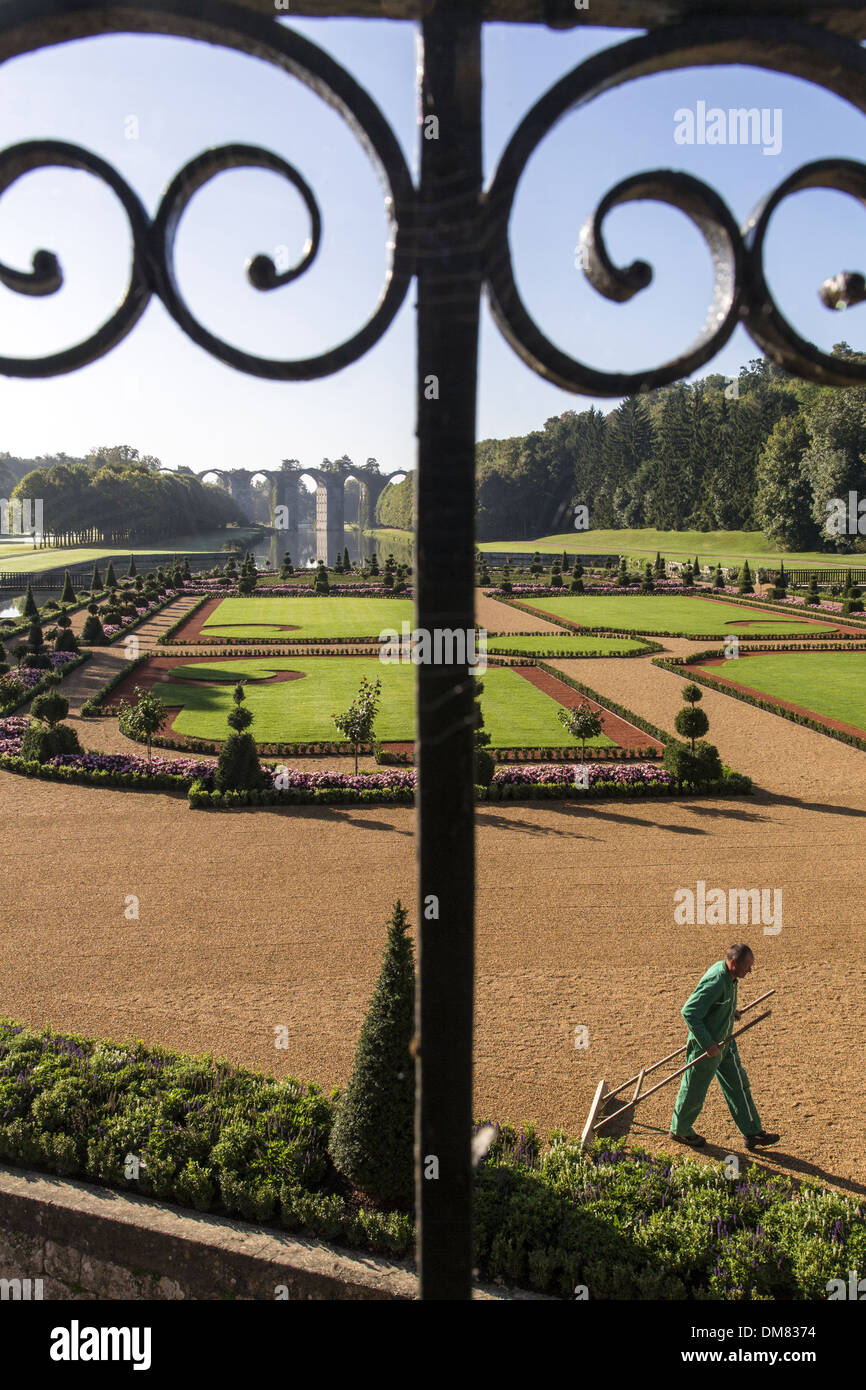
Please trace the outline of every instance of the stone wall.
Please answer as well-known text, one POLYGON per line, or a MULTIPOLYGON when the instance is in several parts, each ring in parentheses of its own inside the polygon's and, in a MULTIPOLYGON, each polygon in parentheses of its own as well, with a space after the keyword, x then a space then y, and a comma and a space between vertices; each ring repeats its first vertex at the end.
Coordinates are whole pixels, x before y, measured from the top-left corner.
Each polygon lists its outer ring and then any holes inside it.
MULTIPOLYGON (((44 1300, 276 1300, 411 1300, 418 1297, 417 1279, 409 1261, 391 1261, 231 1219, 206 1214, 93 1185, 0 1165, 0 1280, 31 1280, 30 1297, 38 1297, 39 1285, 44 1300)), ((473 1297, 484 1299, 534 1299, 539 1295, 478 1285, 473 1297)), ((17 1288, 0 1285, 0 1298, 16 1296, 17 1288)))

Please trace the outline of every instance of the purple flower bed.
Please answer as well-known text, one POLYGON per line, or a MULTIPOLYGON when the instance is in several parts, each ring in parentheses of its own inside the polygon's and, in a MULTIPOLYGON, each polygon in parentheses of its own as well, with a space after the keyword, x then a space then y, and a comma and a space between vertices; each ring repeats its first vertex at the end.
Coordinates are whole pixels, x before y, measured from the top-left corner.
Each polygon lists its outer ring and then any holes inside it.
POLYGON ((273 785, 277 786, 277 777, 281 776, 280 787, 310 789, 347 788, 357 790, 412 789, 416 786, 417 775, 414 769, 409 771, 395 771, 367 774, 346 774, 333 771, 307 772, 282 767, 273 769, 273 785))
POLYGON ((161 775, 171 775, 185 782, 191 782, 196 778, 211 779, 215 765, 214 760, 200 761, 185 758, 171 759, 154 757, 149 763, 145 756, 88 752, 81 754, 58 755, 50 759, 50 765, 77 768, 87 771, 95 771, 156 776, 161 775))
POLYGON ((508 766, 499 768, 494 772, 493 785, 530 784, 538 785, 551 784, 573 784, 575 780, 575 766, 588 769, 588 781, 590 786, 600 783, 613 783, 617 785, 632 785, 671 784, 673 780, 671 776, 656 765, 648 763, 618 764, 573 764, 508 766))
MULTIPOLYGON (((561 589, 534 585, 513 584, 511 594, 505 593, 501 588, 485 589, 485 597, 519 597, 523 598, 540 597, 582 597, 570 593, 569 584, 564 583, 561 589)), ((613 584, 602 584, 598 585, 584 584, 584 596, 640 596, 640 584, 624 587, 613 584)), ((654 581, 654 592, 660 594, 681 594, 693 595, 702 591, 693 587, 685 588, 681 581, 654 581)))
POLYGON ((23 735, 30 721, 27 716, 12 716, 5 718, 0 718, 0 755, 17 756, 20 752, 23 735))
MULTIPOLYGON (((25 667, 13 667, 2 679, 18 680, 29 690, 47 675, 45 669, 25 667)), ((78 654, 71 652, 48 653, 52 669, 57 670, 65 665, 70 661, 77 659, 78 654)))
MULTIPOLYGON (((411 598, 413 593, 411 586, 407 584, 402 592, 395 594, 394 590, 381 585, 342 585, 330 584, 329 594, 321 596, 314 593, 312 586, 290 585, 266 585, 254 590, 252 597, 272 597, 283 596, 300 598, 308 597, 346 596, 411 598)), ((183 593, 192 596, 223 597, 238 597, 237 586, 226 587, 223 581, 193 581, 186 584, 183 593)))

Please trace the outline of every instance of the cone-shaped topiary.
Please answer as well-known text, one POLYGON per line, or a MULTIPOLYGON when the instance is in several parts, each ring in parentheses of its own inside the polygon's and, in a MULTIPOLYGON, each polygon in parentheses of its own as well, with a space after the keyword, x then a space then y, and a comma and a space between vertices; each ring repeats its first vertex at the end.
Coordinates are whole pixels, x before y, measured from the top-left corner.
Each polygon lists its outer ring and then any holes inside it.
POLYGON ((105 587, 109 589, 114 589, 117 587, 118 583, 114 569, 112 560, 109 561, 105 579, 105 587))
POLYGON ((317 594, 328 594, 330 590, 328 575, 324 562, 320 560, 318 563, 314 580, 314 592, 317 594))
POLYGON ((32 586, 28 582, 22 614, 23 618, 34 618, 38 617, 38 607, 32 592, 32 586))
POLYGON ((722 571, 720 561, 717 565, 714 580, 714 588, 718 590, 724 589, 725 585, 724 577, 722 571))
POLYGON ((127 577, 135 577, 136 573, 137 573, 134 558, 134 554, 131 554, 129 566, 127 572, 127 577))
POLYGON ((398 899, 388 929, 388 938, 381 970, 361 1031, 351 1077, 340 1102, 329 1142, 329 1152, 337 1169, 362 1191, 378 1201, 408 1203, 412 1201, 415 1091, 415 1065, 409 1050, 414 1031, 415 981, 413 945, 407 933, 407 915, 398 899))
POLYGON ((92 593, 102 589, 103 585, 97 563, 95 561, 91 578, 90 591, 92 593))
POLYGON ((60 600, 61 604, 76 603, 76 596, 68 569, 66 569, 65 574, 64 584, 60 600))
POLYGON ((754 586, 748 560, 745 560, 739 577, 739 594, 749 594, 754 593, 754 586))
POLYGON ((343 556, 343 569, 345 573, 349 573, 352 567, 347 547, 344 547, 343 556))
POLYGON ((814 571, 810 577, 809 590, 805 600, 807 605, 818 605, 820 601, 817 579, 817 575, 814 571))

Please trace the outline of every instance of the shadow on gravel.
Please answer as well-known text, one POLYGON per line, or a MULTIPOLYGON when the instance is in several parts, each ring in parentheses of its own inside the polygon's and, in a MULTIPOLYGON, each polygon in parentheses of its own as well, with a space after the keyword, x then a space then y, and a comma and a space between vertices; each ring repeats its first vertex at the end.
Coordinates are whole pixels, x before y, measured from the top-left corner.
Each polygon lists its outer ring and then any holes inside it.
POLYGON ((787 805, 818 812, 850 816, 860 818, 866 817, 866 810, 846 805, 808 801, 801 798, 778 793, 761 792, 755 796, 765 805, 787 805))
MULTIPOLYGON (((731 1154, 741 1155, 746 1166, 753 1164, 770 1176, 781 1173, 794 1179, 810 1178, 832 1184, 837 1188, 856 1195, 866 1195, 866 1185, 848 1177, 828 1171, 817 1164, 802 1159, 775 1146, 761 1150, 749 1151, 740 1139, 726 1147, 708 1142, 698 1152, 669 1141, 669 1151, 692 1158, 702 1156, 722 1162, 731 1154), (773 1163, 761 1162, 772 1156, 773 1163)), ((668 1130, 644 1122, 633 1127, 633 1129, 668 1137, 668 1130)), ((631 1144, 639 1143, 639 1135, 631 1134, 629 1140, 631 1144)))

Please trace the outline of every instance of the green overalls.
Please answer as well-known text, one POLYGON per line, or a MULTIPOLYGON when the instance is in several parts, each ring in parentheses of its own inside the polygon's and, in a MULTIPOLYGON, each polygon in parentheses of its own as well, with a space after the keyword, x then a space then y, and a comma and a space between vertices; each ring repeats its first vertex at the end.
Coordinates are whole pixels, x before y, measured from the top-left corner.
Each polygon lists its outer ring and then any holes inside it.
MULTIPOLYGON (((761 1133, 762 1127, 752 1096, 747 1076, 739 1057, 736 1041, 731 1039, 716 1056, 700 1061, 683 1075, 672 1118, 671 1132, 684 1137, 692 1137, 694 1122, 701 1110, 711 1081, 716 1075, 735 1123, 743 1135, 761 1133)), ((685 1062, 690 1062, 715 1043, 720 1043, 732 1031, 737 1003, 738 984, 727 969, 725 961, 721 960, 710 967, 681 1011, 689 1031, 685 1062)))

